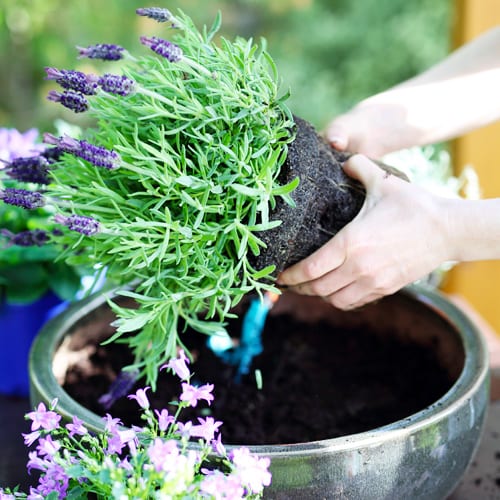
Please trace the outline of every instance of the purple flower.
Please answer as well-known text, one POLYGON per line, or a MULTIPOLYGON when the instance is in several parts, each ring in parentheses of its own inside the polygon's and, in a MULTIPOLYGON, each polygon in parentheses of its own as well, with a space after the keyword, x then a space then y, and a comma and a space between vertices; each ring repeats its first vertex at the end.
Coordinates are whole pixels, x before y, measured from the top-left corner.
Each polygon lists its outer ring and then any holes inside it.
POLYGON ((31 429, 33 431, 42 428, 49 431, 58 428, 61 416, 52 410, 48 410, 43 402, 40 402, 36 410, 33 411, 26 414, 27 419, 32 420, 31 429))
POLYGON ((109 169, 113 169, 118 168, 121 158, 115 151, 107 149, 101 146, 97 146, 82 140, 78 140, 65 135, 60 138, 53 136, 52 134, 46 133, 44 136, 44 142, 48 144, 53 144, 65 151, 92 163, 93 165, 109 169))
POLYGON ((219 470, 213 470, 211 471, 207 471, 207 475, 202 481, 200 485, 200 490, 211 498, 222 499, 231 499, 229 498, 239 499, 244 498, 245 492, 238 478, 231 475, 227 476, 219 470))
POLYGON ((125 49, 123 47, 113 44, 95 44, 85 48, 77 47, 79 51, 79 58, 86 57, 93 59, 99 59, 111 61, 112 60, 119 60, 123 58, 125 49))
POLYGON ((175 44, 166 40, 154 36, 152 37, 141 36, 140 40, 142 44, 148 47, 156 53, 161 56, 165 58, 170 62, 174 63, 179 61, 182 57, 183 53, 181 48, 175 44))
POLYGON ((41 154, 37 156, 21 157, 14 159, 6 165, 4 171, 11 178, 21 182, 25 182, 41 184, 45 185, 50 183, 49 172, 49 161, 41 154))
POLYGON ((143 389, 138 389, 135 394, 129 395, 128 398, 131 399, 135 399, 141 408, 146 409, 148 409, 150 405, 149 401, 146 394, 147 390, 151 388, 150 387, 146 387, 143 389))
POLYGON ((5 229, 1 229, 0 234, 8 238, 7 244, 8 246, 15 245, 23 247, 42 246, 49 241, 49 236, 47 231, 40 229, 28 230, 22 231, 18 233, 13 233, 5 229))
POLYGON ((271 482, 271 474, 268 470, 270 463, 270 459, 266 457, 262 457, 262 458, 252 454, 248 448, 244 447, 241 448, 233 449, 231 453, 231 458, 237 469, 237 475, 240 479, 242 484, 246 485, 253 493, 258 493, 262 492, 264 486, 269 486, 271 482))
POLYGON ((105 74, 98 78, 98 83, 101 88, 106 92, 118 95, 123 96, 129 95, 134 89, 135 82, 131 79, 123 75, 105 74))
POLYGON ((84 424, 82 420, 75 416, 73 416, 72 422, 67 424, 66 423, 66 428, 69 432, 69 436, 72 437, 75 435, 84 435, 88 433, 88 431, 84 424))
POLYGON ((164 8, 154 7, 149 7, 145 8, 140 8, 136 9, 136 13, 141 16, 147 17, 155 20, 158 22, 164 22, 168 21, 171 17, 170 11, 164 8))
POLYGON ((112 383, 107 393, 103 394, 98 401, 105 409, 109 409, 118 399, 128 394, 135 383, 139 375, 138 371, 126 371, 122 370, 112 383))
POLYGON ((26 446, 30 446, 40 437, 41 433, 40 431, 33 431, 33 432, 25 434, 23 433, 22 435, 24 439, 24 442, 26 446))
MULTIPOLYGON (((44 498, 48 496, 50 493, 57 492, 59 500, 66 498, 67 490, 69 482, 69 479, 63 467, 60 465, 54 463, 50 463, 45 473, 40 477, 38 486, 34 491, 39 494, 44 498)), ((31 493, 29 499, 33 498, 31 493)))
POLYGON ((23 133, 22 133, 15 129, 4 128, 0 128, 0 161, 9 162, 19 157, 34 156, 44 149, 43 144, 37 144, 36 140, 38 136, 38 130, 34 128, 30 129, 23 133))
POLYGON ((62 87, 66 89, 75 91, 87 95, 92 95, 96 94, 97 88, 97 81, 98 77, 95 75, 86 74, 82 72, 73 70, 60 70, 50 67, 45 68, 47 75, 46 79, 50 80, 54 80, 62 87))
POLYGON ((96 219, 89 217, 74 214, 69 216, 65 216, 61 214, 56 214, 53 219, 58 223, 63 225, 67 227, 71 230, 78 232, 86 236, 92 236, 100 231, 100 224, 96 219))
POLYGON ((167 409, 162 409, 161 411, 155 410, 156 415, 157 413, 158 421, 158 426, 161 432, 162 431, 166 431, 169 425, 175 422, 175 417, 171 415, 169 415, 169 413, 167 409))
POLYGON ((59 161, 64 153, 64 151, 62 148, 55 146, 57 147, 53 147, 45 148, 40 154, 40 156, 42 156, 47 159, 49 163, 53 163, 59 161))
POLYGON ((190 430, 190 437, 200 437, 209 442, 213 440, 218 429, 222 425, 222 421, 215 421, 213 417, 208 417, 205 419, 198 417, 199 425, 193 425, 190 430))
POLYGON ((189 364, 189 360, 182 348, 179 352, 179 357, 171 360, 159 369, 170 369, 182 380, 188 380, 190 376, 190 371, 186 364, 189 364))
POLYGON ((27 190, 23 189, 11 188, 6 188, 2 191, 0 191, 0 199, 6 203, 12 205, 21 207, 27 209, 34 209, 42 207, 46 204, 43 196, 41 193, 27 190))
POLYGON ((50 435, 43 438, 40 438, 39 443, 37 447, 38 456, 53 457, 61 447, 60 441, 54 441, 50 435))
POLYGON ((167 471, 175 470, 179 457, 179 451, 177 441, 173 440, 169 440, 165 441, 160 438, 156 438, 147 450, 148 456, 152 464, 156 471, 167 471))
POLYGON ((61 103, 65 107, 77 113, 84 112, 88 110, 88 102, 84 94, 73 90, 65 90, 64 92, 60 92, 52 90, 47 96, 48 100, 61 103))
POLYGON ((214 397, 211 393, 214 387, 214 384, 206 384, 198 387, 191 385, 187 383, 182 383, 182 387, 183 391, 179 399, 182 401, 188 402, 191 407, 196 407, 199 400, 203 399, 210 405, 211 401, 213 401, 214 397))

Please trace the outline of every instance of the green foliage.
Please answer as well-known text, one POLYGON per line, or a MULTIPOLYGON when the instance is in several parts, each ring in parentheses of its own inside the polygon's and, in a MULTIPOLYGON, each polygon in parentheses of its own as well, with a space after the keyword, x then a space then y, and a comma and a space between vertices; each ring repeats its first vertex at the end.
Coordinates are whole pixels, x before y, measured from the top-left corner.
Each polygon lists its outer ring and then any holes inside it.
MULTIPOLYGON (((420 72, 439 60, 448 52, 453 0, 421 0, 415 3, 404 0, 247 0, 170 0, 158 4, 170 8, 180 7, 192 14, 197 24, 209 23, 219 9, 224 13, 224 26, 221 33, 229 38, 238 35, 257 38, 264 36, 268 41, 286 88, 293 89, 289 105, 295 114, 321 127, 332 117, 367 96, 396 84, 420 72)), ((107 0, 104 8, 101 0, 68 3, 62 0, 3 0, 0 4, 0 66, 6 70, 0 81, 0 122, 24 129, 36 122, 40 128, 48 129, 57 113, 43 98, 48 87, 43 80, 45 66, 66 67, 74 61, 76 45, 85 45, 103 41, 129 46, 141 29, 142 21, 127 15, 132 9, 145 6, 143 0, 107 0), (106 15, 97 15, 105 9, 106 15)), ((77 68, 89 72, 93 65, 81 59, 77 68)))
POLYGON ((67 230, 60 242, 68 248, 69 262, 78 265, 90 263, 105 267, 108 278, 120 284, 135 283, 135 290, 120 292, 137 300, 140 309, 126 309, 113 304, 119 318, 117 336, 140 329, 138 333, 127 340, 135 352, 138 368, 145 370, 150 382, 154 383, 159 365, 174 354, 181 341, 177 334, 186 325, 210 335, 221 330, 231 308, 248 292, 272 290, 272 267, 262 270, 253 269, 250 255, 258 255, 263 246, 258 233, 276 226, 268 218, 278 196, 286 199, 297 183, 281 186, 276 179, 287 154, 287 145, 293 138, 293 120, 284 102, 286 95, 280 95, 276 68, 264 45, 257 46, 250 40, 238 38, 233 42, 221 37, 217 44, 212 41, 220 22, 219 16, 210 30, 198 31, 190 18, 180 12, 174 22, 180 29, 171 31, 184 54, 179 62, 171 62, 156 55, 134 56, 121 70, 135 82, 134 93, 123 97, 102 92, 90 99, 91 111, 97 125, 86 131, 85 138, 94 144, 115 150, 122 157, 118 169, 104 169, 68 153, 53 174, 54 182, 47 192, 65 216, 76 214, 98 219, 102 230, 91 237, 67 230))

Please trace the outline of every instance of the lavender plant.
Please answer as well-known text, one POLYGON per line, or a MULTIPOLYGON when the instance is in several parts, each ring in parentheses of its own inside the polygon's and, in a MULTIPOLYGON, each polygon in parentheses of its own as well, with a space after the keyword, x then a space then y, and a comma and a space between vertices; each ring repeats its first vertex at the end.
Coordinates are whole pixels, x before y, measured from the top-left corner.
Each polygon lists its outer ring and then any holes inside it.
POLYGON ((182 380, 182 389, 173 411, 168 408, 152 411, 147 395, 148 387, 138 390, 128 397, 136 400, 142 411, 143 427, 124 428, 119 420, 108 414, 105 418, 105 431, 96 434, 89 431, 77 417, 65 423, 57 412, 57 400, 48 408, 42 403, 25 417, 31 421, 31 432, 24 435, 26 446, 37 445, 34 451, 29 452, 28 471, 37 470, 40 474, 38 483, 28 494, 0 488, 0 499, 11 500, 16 498, 41 499, 84 498, 111 499, 133 498, 138 499, 165 498, 174 499, 260 499, 264 488, 271 483, 270 459, 253 455, 246 447, 235 447, 228 452, 223 444, 219 429, 222 423, 209 416, 198 418, 198 422, 182 422, 179 418, 183 408, 196 407, 203 399, 209 406, 214 398, 212 385, 195 386, 190 383, 191 376, 186 355, 181 351, 177 357, 164 366, 182 380), (188 443, 194 438, 198 444, 196 448, 188 443))
POLYGON ((187 326, 208 334, 222 333, 231 309, 249 292, 277 291, 273 285, 273 266, 255 270, 250 259, 265 247, 258 234, 280 224, 268 218, 278 196, 292 204, 290 194, 298 182, 280 186, 279 173, 287 154, 287 146, 293 139, 293 117, 285 104, 288 94, 280 94, 277 70, 264 45, 243 39, 214 41, 222 19, 219 14, 210 28, 197 29, 190 18, 180 11, 175 15, 166 9, 151 7, 137 10, 137 14, 165 24, 169 39, 141 36, 144 54, 133 56, 125 48, 107 43, 78 48, 80 57, 120 62, 120 73, 93 75, 48 67, 46 77, 60 85, 60 91, 51 91, 48 98, 78 113, 89 112, 96 123, 79 137, 45 135, 45 140, 62 158, 50 168, 50 181, 42 195, 4 190, 0 194, 3 201, 32 209, 44 203, 56 208, 55 220, 63 229, 57 240, 67 249, 63 256, 73 265, 91 264, 106 272, 107 278, 121 286, 119 294, 134 298, 139 308, 127 308, 111 303, 118 317, 115 339, 133 331, 126 339, 136 355, 133 369, 143 372, 154 387, 158 366, 173 355, 182 343, 179 332, 187 326))
POLYGON ((54 210, 45 206, 43 195, 32 189, 45 187, 50 181, 49 172, 51 162, 55 160, 53 151, 47 152, 47 146, 40 143, 38 130, 34 128, 22 133, 15 129, 0 128, 0 198, 6 203, 0 204, 0 299, 17 305, 32 303, 50 291, 54 293, 64 300, 73 300, 80 288, 81 273, 78 269, 56 260, 61 251, 60 247, 50 239, 50 234, 56 230, 57 223, 53 220, 54 210))

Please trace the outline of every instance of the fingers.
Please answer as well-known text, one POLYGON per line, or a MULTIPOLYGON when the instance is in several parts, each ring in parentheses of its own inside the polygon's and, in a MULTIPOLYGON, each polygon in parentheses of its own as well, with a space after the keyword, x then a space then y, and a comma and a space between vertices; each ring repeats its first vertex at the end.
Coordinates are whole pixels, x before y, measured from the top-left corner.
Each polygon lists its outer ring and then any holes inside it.
POLYGON ((349 139, 347 130, 337 121, 333 121, 327 128, 325 132, 325 137, 328 142, 336 149, 340 151, 344 151, 348 149, 349 139))
POLYGON ((388 177, 388 173, 382 169, 375 163, 365 156, 358 154, 354 155, 345 162, 343 166, 345 173, 354 179, 359 181, 369 190, 370 190, 377 186, 380 182, 388 177))
POLYGON ((332 239, 309 256, 288 268, 281 273, 278 278, 277 283, 281 285, 292 286, 301 285, 301 293, 314 294, 311 287, 312 283, 326 275, 331 271, 342 265, 345 260, 345 243, 343 235, 341 231, 332 239))

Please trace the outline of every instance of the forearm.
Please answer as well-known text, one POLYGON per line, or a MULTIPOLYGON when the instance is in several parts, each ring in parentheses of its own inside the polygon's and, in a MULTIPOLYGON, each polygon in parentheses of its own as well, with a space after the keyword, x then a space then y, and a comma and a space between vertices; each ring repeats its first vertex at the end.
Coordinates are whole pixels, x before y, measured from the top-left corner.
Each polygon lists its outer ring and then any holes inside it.
POLYGON ((452 138, 500 119, 500 27, 490 31, 454 52, 444 60, 418 76, 361 102, 353 111, 366 115, 368 109, 389 109, 396 118, 398 126, 393 135, 393 144, 387 144, 393 150, 418 145, 434 143, 452 138))
POLYGON ((477 200, 453 200, 447 201, 446 215, 450 246, 450 260, 462 262, 469 261, 500 259, 500 198, 495 199, 477 200))

